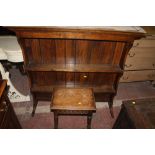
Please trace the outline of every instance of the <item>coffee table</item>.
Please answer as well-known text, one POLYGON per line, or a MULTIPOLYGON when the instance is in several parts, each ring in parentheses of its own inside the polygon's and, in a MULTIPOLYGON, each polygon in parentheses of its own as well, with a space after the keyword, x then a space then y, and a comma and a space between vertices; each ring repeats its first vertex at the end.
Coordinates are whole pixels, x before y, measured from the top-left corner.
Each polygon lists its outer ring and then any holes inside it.
POLYGON ((92 113, 96 112, 96 107, 94 97, 93 89, 91 88, 55 88, 53 92, 53 94, 51 104, 51 111, 54 112, 54 127, 55 129, 58 128, 58 116, 61 115, 80 115, 87 116, 87 128, 91 128, 92 113))

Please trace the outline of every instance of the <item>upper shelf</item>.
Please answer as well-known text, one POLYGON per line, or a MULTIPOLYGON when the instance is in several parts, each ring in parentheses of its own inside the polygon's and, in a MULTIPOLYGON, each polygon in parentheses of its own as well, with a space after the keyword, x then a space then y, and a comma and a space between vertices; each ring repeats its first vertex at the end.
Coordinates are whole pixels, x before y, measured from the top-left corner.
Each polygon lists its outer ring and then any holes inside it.
POLYGON ((65 71, 72 72, 108 72, 121 73, 123 72, 119 66, 103 65, 86 64, 64 64, 66 65, 62 64, 33 64, 25 66, 25 69, 29 71, 63 71, 67 72, 65 71))

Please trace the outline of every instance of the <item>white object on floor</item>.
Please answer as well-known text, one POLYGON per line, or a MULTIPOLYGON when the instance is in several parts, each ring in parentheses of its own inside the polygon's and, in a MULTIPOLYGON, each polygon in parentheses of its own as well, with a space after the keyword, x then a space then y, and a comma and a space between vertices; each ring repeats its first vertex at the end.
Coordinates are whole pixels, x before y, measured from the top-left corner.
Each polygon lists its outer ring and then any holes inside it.
POLYGON ((18 43, 16 36, 0 36, 0 60, 7 60, 11 62, 23 62, 23 57, 21 49, 19 44, 18 43))
MULTIPOLYGON (((0 38, 0 60, 7 60, 11 62, 23 62, 23 57, 21 49, 17 41, 17 38, 14 36, 3 36, 1 37, 0 38)), ((2 76, 3 79, 7 79, 8 80, 7 85, 9 85, 10 86, 8 94, 8 96, 11 102, 19 102, 30 101, 30 96, 28 95, 26 96, 20 93, 14 86, 11 81, 9 77, 9 72, 5 72, 4 68, 0 62, 0 69, 2 76)))

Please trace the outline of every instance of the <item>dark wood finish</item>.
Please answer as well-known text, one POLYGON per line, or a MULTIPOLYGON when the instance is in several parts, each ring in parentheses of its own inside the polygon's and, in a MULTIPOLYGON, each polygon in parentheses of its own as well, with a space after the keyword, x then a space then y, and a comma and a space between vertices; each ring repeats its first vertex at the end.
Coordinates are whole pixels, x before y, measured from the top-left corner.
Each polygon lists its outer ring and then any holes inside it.
POLYGON ((125 101, 123 102, 121 110, 117 119, 113 127, 115 129, 150 129, 155 128, 155 98, 153 99, 145 99, 133 100, 125 101))
POLYGON ((12 106, 12 104, 11 104, 7 95, 7 81, 5 80, 0 80, 0 128, 3 129, 20 129, 21 127, 20 123, 19 122, 12 106))
POLYGON ((51 104, 51 111, 54 112, 54 127, 55 129, 58 128, 58 116, 61 115, 86 115, 87 117, 87 128, 90 129, 91 127, 92 113, 97 111, 96 110, 95 100, 94 98, 93 89, 89 88, 55 88, 53 92, 53 94, 51 104))
POLYGON ((91 87, 94 89, 95 97, 96 101, 105 101, 109 102, 109 106, 112 117, 113 115, 113 99, 117 91, 117 87, 119 80, 123 73, 125 59, 127 54, 129 50, 132 46, 134 40, 146 36, 142 33, 129 31, 127 32, 123 31, 107 30, 103 28, 93 27, 25 27, 8 27, 16 33, 18 40, 23 52, 25 68, 27 72, 29 80, 31 92, 34 98, 34 102, 33 115, 34 115, 36 106, 38 100, 50 99, 54 87, 91 87))
POLYGON ((92 117, 92 113, 90 114, 88 114, 87 119, 87 129, 91 129, 91 123, 92 117))

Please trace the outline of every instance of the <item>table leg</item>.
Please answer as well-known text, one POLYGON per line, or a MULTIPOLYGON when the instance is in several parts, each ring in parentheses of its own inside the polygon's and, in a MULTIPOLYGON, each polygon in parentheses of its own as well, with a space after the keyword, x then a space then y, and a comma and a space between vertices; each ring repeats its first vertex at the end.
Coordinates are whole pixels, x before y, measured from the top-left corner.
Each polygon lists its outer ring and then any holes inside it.
POLYGON ((56 112, 54 112, 54 129, 58 129, 58 113, 56 112))
POLYGON ((108 102, 110 113, 112 118, 114 118, 113 105, 113 101, 109 101, 111 102, 108 102))
POLYGON ((91 126, 92 114, 88 114, 87 119, 87 129, 91 129, 91 126))

